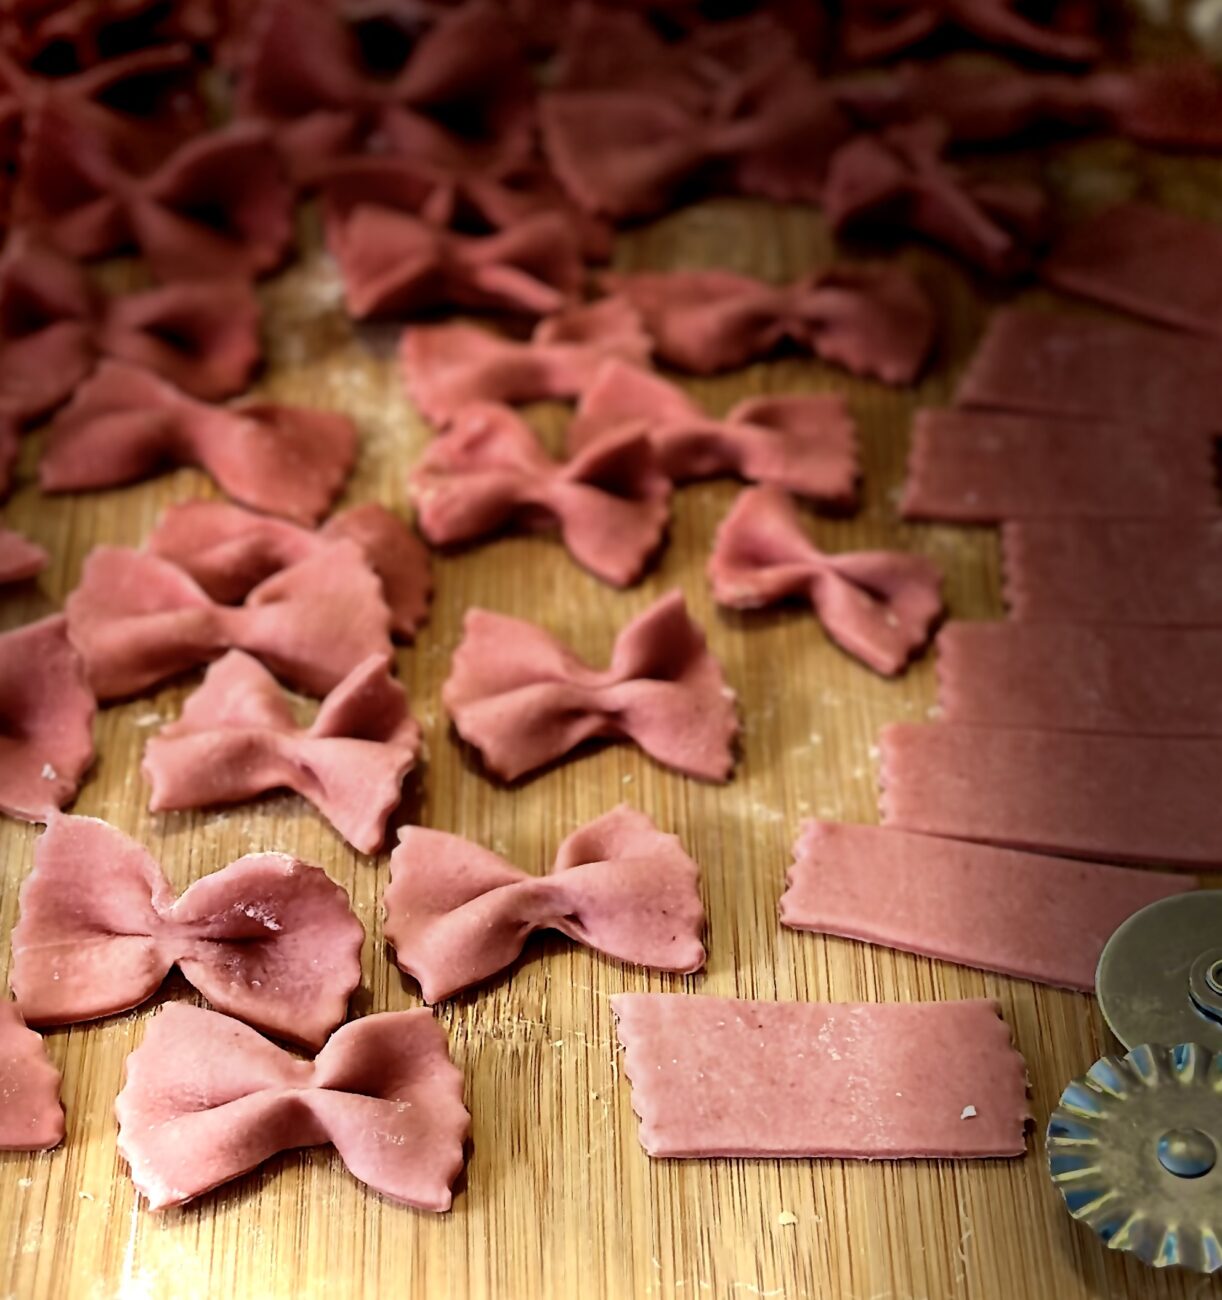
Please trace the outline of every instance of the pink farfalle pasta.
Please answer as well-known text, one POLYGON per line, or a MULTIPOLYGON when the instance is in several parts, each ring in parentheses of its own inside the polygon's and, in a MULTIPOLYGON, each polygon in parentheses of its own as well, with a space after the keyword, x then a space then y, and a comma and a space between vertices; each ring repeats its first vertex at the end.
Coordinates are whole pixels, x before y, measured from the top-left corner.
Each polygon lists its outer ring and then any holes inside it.
POLYGON ((409 479, 421 531, 434 545, 475 541, 515 525, 553 524, 575 560, 602 580, 621 587, 636 581, 660 545, 669 520, 670 480, 659 466, 650 442, 639 427, 615 431, 593 441, 565 463, 552 461, 529 426, 509 408, 489 403, 477 403, 461 409, 449 430, 429 444, 409 479))
POLYGON ((96 709, 95 696, 87 683, 82 660, 70 642, 65 616, 55 615, 0 635, 0 734, 5 738, 0 748, 0 811, 25 821, 40 821, 73 799, 94 756, 92 728, 96 709))
POLYGON ((43 111, 30 128, 22 171, 14 199, 15 219, 74 257, 91 258, 137 248, 160 280, 249 277, 273 271, 287 254, 292 237, 291 192, 281 175, 278 160, 267 132, 252 124, 239 124, 187 141, 150 174, 133 174, 102 137, 81 131, 51 106, 43 111))
POLYGON ((686 193, 703 185, 783 201, 818 201, 827 157, 848 134, 849 125, 830 91, 798 60, 759 70, 728 85, 709 114, 696 113, 658 92, 643 89, 555 91, 542 96, 539 112, 545 150, 553 170, 575 200, 586 209, 620 220, 650 216, 665 210, 686 193))
POLYGON ((351 155, 333 161, 320 170, 319 181, 324 197, 324 220, 327 230, 339 225, 360 206, 373 205, 416 215, 432 224, 470 234, 484 234, 513 227, 543 213, 561 214, 576 237, 582 255, 593 262, 608 260, 614 234, 609 224, 577 207, 542 163, 526 162, 494 175, 484 170, 450 169, 436 163, 394 155, 351 155))
POLYGON ((842 11, 840 38, 844 53, 853 62, 869 62, 895 56, 946 32, 973 37, 980 43, 1052 61, 1068 63, 1091 63, 1102 55, 1094 6, 1075 0, 1055 0, 1038 12, 1047 15, 1044 22, 1028 16, 1017 0, 848 0, 842 11))
POLYGON ((727 781, 733 766, 733 741, 738 731, 735 697, 701 630, 689 616, 681 592, 673 591, 657 601, 618 633, 608 670, 592 669, 543 628, 479 608, 466 612, 463 640, 456 650, 441 696, 460 736, 479 751, 488 769, 509 781, 561 758, 586 741, 598 738, 629 738, 660 764, 704 780, 727 781))
POLYGON ((245 42, 238 91, 239 113, 267 121, 296 178, 307 182, 316 178, 320 162, 366 150, 435 158, 445 148, 470 155, 470 165, 493 171, 530 153, 531 131, 527 83, 515 26, 495 3, 470 3, 448 9, 386 8, 374 15, 382 23, 361 41, 361 12, 299 0, 275 0, 260 7, 245 42), (462 130, 447 130, 445 122, 462 122, 462 130))
POLYGON ((936 325, 932 302, 914 278, 901 267, 845 266, 834 266, 785 285, 775 285, 722 269, 614 274, 607 277, 609 287, 626 297, 641 314, 659 358, 669 364, 700 375, 740 368, 789 344, 849 370, 891 384, 911 384, 920 372, 932 347, 936 325))
POLYGON ((588 386, 604 360, 614 356, 642 366, 648 361, 652 344, 635 309, 620 296, 565 310, 540 322, 527 342, 512 341, 471 325, 455 324, 407 328, 401 346, 400 360, 405 387, 425 418, 444 426, 465 405, 474 401, 496 401, 517 404, 550 398, 561 399, 577 397, 588 386))
POLYGON ((330 1143, 353 1176, 390 1199, 441 1213, 451 1208, 451 1186, 461 1170, 471 1120, 462 1100, 463 1076, 450 1060, 444 1031, 427 1010, 420 1009, 367 1016, 340 1027, 311 1063, 289 1054, 230 1016, 173 1002, 154 1016, 140 1046, 127 1058, 124 1086, 114 1104, 119 1123, 118 1149, 130 1166, 133 1182, 154 1210, 183 1203, 242 1175, 281 1151, 330 1143))
POLYGON ((360 205, 344 218, 330 221, 327 243, 339 266, 349 313, 356 319, 415 314, 450 306, 535 317, 557 312, 578 294, 584 276, 580 245, 571 223, 560 212, 539 212, 493 234, 471 236, 440 228, 412 215, 382 206, 360 205))
POLYGON ((249 506, 312 524, 325 514, 350 473, 356 457, 357 432, 349 418, 339 413, 251 400, 225 408, 200 403, 145 370, 120 362, 104 361, 54 420, 47 434, 39 467, 40 485, 45 492, 81 491, 130 484, 181 464, 205 469, 225 492, 249 506))
POLYGON ((241 603, 254 587, 277 572, 325 550, 331 541, 346 539, 359 545, 369 566, 381 581, 383 597, 391 613, 391 631, 397 639, 412 640, 427 616, 432 587, 428 550, 405 522, 379 503, 366 502, 333 515, 316 531, 219 501, 190 501, 168 507, 146 541, 147 549, 185 570, 212 599, 227 604, 241 603))
POLYGON ((700 938, 705 919, 699 891, 699 870, 675 836, 661 832, 647 816, 621 805, 572 833, 561 843, 553 869, 541 878, 521 871, 498 855, 461 837, 415 826, 402 828, 391 861, 391 880, 384 893, 386 939, 394 946, 396 963, 419 982, 425 1001, 433 1003, 484 981, 510 966, 520 956, 531 932, 553 929, 594 950, 633 965, 689 974, 704 966, 705 952, 700 938))
POLYGON ((868 551, 830 555, 818 550, 807 538, 791 499, 775 489, 759 488, 743 492, 719 528, 707 571, 718 603, 740 609, 756 609, 795 597, 809 601, 830 639, 876 672, 894 676, 925 645, 943 608, 938 567, 923 556, 891 551, 868 551))
POLYGON ((873 229, 928 239, 992 276, 1011 276, 1028 268, 1046 233, 1047 199, 1040 187, 1023 181, 994 181, 973 177, 942 159, 947 141, 946 127, 937 119, 929 118, 856 137, 837 151, 829 166, 823 202, 830 224, 836 233, 873 229))
POLYGON ((52 1064, 41 1036, 26 1026, 17 1006, 5 998, 0 1000, 0 1151, 46 1150, 55 1147, 63 1140, 65 1129, 64 1113, 59 1097, 61 1078, 59 1070, 52 1064))
POLYGON ((354 542, 339 539, 314 555, 273 575, 254 588, 240 607, 215 605, 187 573, 152 554, 113 546, 95 546, 86 559, 80 584, 68 597, 65 606, 72 643, 80 653, 89 682, 101 700, 129 696, 238 647, 258 657, 289 685, 321 698, 372 654, 390 654, 389 613, 381 594, 381 586, 354 542))
POLYGON ((365 854, 376 853, 384 842, 387 818, 400 802, 404 778, 416 763, 421 733, 409 710, 406 693, 390 672, 390 659, 374 654, 357 666, 324 700, 314 721, 305 728, 297 725, 290 701, 264 666, 242 651, 233 650, 208 668, 201 687, 187 699, 180 716, 147 742, 142 771, 152 787, 150 810, 165 811, 238 803, 275 789, 292 789, 313 804, 351 845, 365 854))
POLYGON ((182 140, 184 134, 203 127, 202 106, 190 83, 197 69, 191 50, 180 44, 140 49, 107 58, 95 66, 48 76, 36 71, 35 61, 15 51, 11 25, 6 32, 6 48, 0 49, 0 119, 5 125, 0 137, 0 163, 17 171, 26 124, 33 122, 50 101, 67 119, 120 145, 125 153, 150 164, 182 140))
POLYGON ((842 396, 834 394, 786 395, 749 398, 738 403, 721 419, 710 417, 681 389, 654 373, 614 360, 605 362, 584 394, 567 434, 568 450, 575 458, 610 438, 644 430, 662 470, 676 483, 726 475, 782 487, 803 496, 844 505, 854 502, 858 473, 856 429, 842 396))
POLYGON ((44 571, 49 558, 45 550, 18 532, 0 527, 0 586, 27 580, 44 571))
POLYGON ((358 984, 364 930, 350 908, 346 893, 320 869, 280 853, 250 854, 194 882, 178 899, 160 868, 143 846, 100 819, 56 815, 36 844, 34 868, 20 890, 20 917, 13 933, 12 988, 30 1024, 55 1025, 99 1018, 136 1006, 151 997, 175 966, 213 1005, 276 1036, 317 1047, 345 1017, 349 996, 358 984))
POLYGON ((0 261, 0 408, 24 421, 48 414, 70 397, 102 357, 111 357, 158 374, 197 398, 219 401, 244 389, 260 357, 258 302, 245 282, 180 283, 118 297, 99 296, 78 264, 52 248, 27 237, 14 236, 0 261))

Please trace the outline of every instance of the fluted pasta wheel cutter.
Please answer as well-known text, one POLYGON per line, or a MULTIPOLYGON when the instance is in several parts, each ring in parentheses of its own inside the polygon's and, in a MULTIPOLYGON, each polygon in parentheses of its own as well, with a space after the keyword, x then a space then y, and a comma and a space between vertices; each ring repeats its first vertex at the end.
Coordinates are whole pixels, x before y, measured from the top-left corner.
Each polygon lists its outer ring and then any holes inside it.
POLYGON ((1124 1056, 1108 1055, 1067 1086, 1048 1126, 1047 1143, 1050 1173, 1074 1218, 1090 1226, 1112 1249, 1129 1252, 1153 1267, 1178 1266, 1208 1274, 1222 1267, 1222 892, 1206 891, 1173 897, 1154 904, 1124 922, 1106 945, 1098 967, 1097 990, 1106 1022, 1128 1051, 1124 1056))
POLYGON ((1107 941, 1097 967, 1096 988, 1101 1010, 1110 1029, 1127 1049, 1146 1042, 1167 1045, 1194 1042, 1222 1052, 1222 890, 1205 890, 1172 896, 1150 905, 1126 920, 1107 941))

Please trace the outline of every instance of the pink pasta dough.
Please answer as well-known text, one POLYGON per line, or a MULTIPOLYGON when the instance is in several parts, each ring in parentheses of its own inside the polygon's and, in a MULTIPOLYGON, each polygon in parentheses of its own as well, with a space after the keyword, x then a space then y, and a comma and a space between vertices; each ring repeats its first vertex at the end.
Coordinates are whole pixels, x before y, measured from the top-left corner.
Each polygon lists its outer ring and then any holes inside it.
POLYGON ((1222 340, 1222 231, 1215 224, 1190 218, 1144 203, 1123 203, 1071 229, 1040 266, 1042 278, 1055 287, 1158 323, 1222 340))
POLYGON ((700 937, 705 918, 698 888, 699 870, 674 836, 662 833, 646 815, 622 805, 569 835, 560 846, 552 872, 541 878, 524 873, 494 853, 457 836, 413 826, 403 828, 391 860, 391 881, 384 893, 386 939, 394 946, 396 963, 418 981, 426 1001, 436 1003, 509 967, 520 955, 531 932, 553 929, 592 949, 631 964, 688 974, 703 967, 705 954, 700 937))
POLYGON ((565 462, 555 462, 547 455, 531 428, 510 409, 487 402, 463 407, 447 432, 429 444, 410 477, 410 487, 422 533, 437 546, 472 541, 514 525, 554 524, 571 555, 589 571, 613 585, 624 586, 636 581, 661 543, 669 518, 670 481, 659 465, 650 441, 638 427, 609 431, 565 462))
POLYGON ((277 1036, 315 1047, 345 1018, 349 997, 359 981, 363 928, 352 912, 346 894, 318 868, 279 853, 251 854, 195 882, 177 899, 158 865, 141 845, 99 819, 56 815, 36 845, 34 868, 20 889, 20 919, 13 932, 11 983, 22 1011, 31 1024, 50 1025, 94 1019, 128 1009, 151 997, 174 966, 215 1006, 277 1036))
POLYGON ((673 590, 619 632, 608 670, 592 669, 546 631, 533 624, 478 608, 467 611, 463 635, 441 695, 460 735, 479 750, 488 769, 510 781, 562 757, 584 742, 596 738, 630 738, 659 763, 703 780, 727 781, 733 766, 732 742, 738 731, 735 698, 699 627, 691 620, 680 592, 673 590))
POLYGON ((913 383, 933 346, 936 324, 932 303, 915 279, 901 267, 835 266, 779 286, 723 269, 609 274, 608 287, 625 297, 640 311, 659 357, 667 363, 700 375, 737 368, 772 354, 787 344, 860 374, 892 384, 913 383))
POLYGON ((602 366, 585 392, 567 435, 569 452, 577 455, 616 430, 623 436, 643 429, 665 474, 677 482, 730 474, 754 482, 767 483, 802 495, 847 506, 855 500, 858 471, 856 429, 842 396, 822 394, 748 398, 736 404, 722 420, 710 417, 680 389, 654 373, 612 359, 602 366))
POLYGON ((996 1003, 990 1000, 890 1003, 770 1002, 670 994, 626 993, 611 998, 643 1147, 653 1157, 831 1157, 857 1159, 971 1158, 1025 1154, 1026 1070, 996 1003))
POLYGON ((428 549, 400 518, 378 503, 367 502, 336 513, 316 531, 222 502, 190 501, 168 507, 147 540, 147 548, 190 574, 207 594, 222 604, 241 603, 255 586, 281 570, 326 550, 332 541, 346 539, 358 544, 370 569, 380 578, 383 597, 390 609, 393 634, 399 639, 412 640, 426 618, 432 589, 428 549))
POLYGON ((41 1036, 26 1027, 18 1007, 6 999, 0 998, 0 1151, 43 1150, 53 1148, 63 1140, 65 1129, 64 1113, 59 1098, 61 1074, 50 1060, 41 1036))
POLYGON ((323 517, 350 474, 356 455, 356 429, 348 418, 336 413, 251 400, 227 408, 202 404, 146 371, 121 362, 103 362, 58 415, 47 436, 39 468, 40 485, 47 492, 79 491, 128 484, 180 465, 195 465, 209 473, 226 493, 253 507, 310 524, 323 517))
POLYGON ((182 1204, 246 1173, 280 1152, 330 1143, 354 1178, 395 1201, 440 1213, 451 1208, 451 1186, 460 1172, 471 1119, 462 1101, 462 1075, 449 1059, 445 1032, 424 1009, 367 1016, 339 1028, 311 1063, 282 1050, 236 1019, 185 1004, 168 1004, 153 1018, 139 1047, 127 1058, 124 1086, 116 1101, 119 1151, 130 1165, 133 1182, 154 1210, 182 1204))
POLYGON ((1090 992, 1103 945, 1122 922, 1151 902, 1196 888, 1193 878, 1089 862, 1079 862, 871 826, 807 821, 798 840, 779 909, 782 923, 793 928, 857 939, 983 969, 1090 992))
POLYGON ((925 557, 899 552, 871 551, 831 555, 821 552, 807 538, 791 499, 775 489, 761 488, 744 491, 719 528, 707 570, 717 602, 736 609, 756 609, 795 597, 809 601, 829 637, 847 652, 884 676, 898 673, 925 644, 942 609, 941 576, 936 566, 925 557))
POLYGON ((238 803, 279 788, 292 789, 314 804, 342 836, 362 853, 376 853, 384 841, 387 818, 400 802, 404 779, 415 764, 420 745, 419 727, 411 716, 403 687, 391 677, 389 658, 374 654, 354 668, 324 700, 312 725, 298 727, 288 698, 260 662, 234 649, 208 668, 202 686, 187 700, 179 719, 165 727, 147 743, 142 771, 152 786, 151 810, 162 811, 238 803))
POLYGON ((73 799, 94 756, 92 729, 96 708, 94 695, 87 683, 82 661, 69 641, 67 620, 60 614, 0 635, 0 810, 21 820, 40 821, 73 799))
POLYGON ((282 570, 255 587, 241 607, 217 606, 185 572, 149 553, 111 546, 96 546, 86 559, 81 582, 65 601, 70 636, 83 661, 88 679, 101 700, 132 695, 236 647, 257 656, 290 685, 319 697, 329 692, 371 654, 390 655, 389 616, 377 577, 369 570, 356 543, 340 539, 307 559, 282 570))

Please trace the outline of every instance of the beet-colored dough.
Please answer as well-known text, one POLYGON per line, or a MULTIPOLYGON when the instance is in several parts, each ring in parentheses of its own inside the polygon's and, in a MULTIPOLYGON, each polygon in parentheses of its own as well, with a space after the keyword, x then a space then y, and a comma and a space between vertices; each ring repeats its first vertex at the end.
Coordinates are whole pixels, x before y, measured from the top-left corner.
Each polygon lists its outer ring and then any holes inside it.
POLYGON ((765 1002, 671 994, 625 993, 611 998, 643 1147, 652 1157, 823 1157, 881 1159, 1017 1156, 1025 1153, 1026 1070, 996 1003, 990 1000, 890 1003, 765 1002))
POLYGON ((260 356, 258 303, 249 286, 242 281, 181 283, 110 298, 97 294, 78 264, 34 238, 15 236, 0 260, 0 407, 25 422, 46 415, 70 397, 101 357, 111 357, 156 373, 196 397, 210 401, 230 397, 244 389, 260 356))
POLYGON ((980 523, 1032 518, 1132 518, 1218 514, 1211 440, 1203 433, 1168 434, 1113 422, 1092 422, 961 409, 922 409, 915 414, 901 512, 905 518, 980 523))
POLYGON ((577 397, 588 387, 603 362, 612 356, 643 366, 650 356, 651 344, 635 309, 619 296, 564 311, 539 323, 527 343, 505 339, 477 327, 460 323, 408 328, 403 335, 400 358, 406 391, 426 418, 438 425, 447 424, 465 404, 483 400, 519 404, 547 398, 560 399, 577 397))
POLYGON ((891 724, 882 730, 880 779, 885 825, 899 829, 1092 859, 1222 869, 1222 823, 1218 816, 1217 790, 1222 779, 1222 739, 1107 735, 940 724, 891 724))
POLYGON ((348 538, 360 547, 368 565, 381 580, 383 596, 391 612, 392 630, 397 639, 412 640, 425 620, 432 591, 428 549, 400 518, 378 503, 366 502, 339 512, 314 531, 219 501, 190 501, 168 507, 147 540, 147 548, 190 574, 207 594, 220 603, 239 604, 259 583, 285 568, 326 550, 331 541, 348 538))
POLYGON ((311 726, 297 727, 290 702, 267 670, 244 652, 232 650, 208 669, 201 687, 186 701, 180 718, 164 728, 147 743, 142 771, 152 786, 151 811, 165 811, 243 802, 270 790, 289 788, 306 797, 357 850, 372 855, 384 844, 386 820, 400 802, 404 779, 415 763, 420 745, 420 730, 410 713, 404 688, 390 676, 390 662, 385 655, 373 655, 359 665, 327 696, 311 726))
POLYGON ((647 816, 621 805, 572 833, 561 845, 552 872, 541 878, 522 872, 498 855, 461 837, 414 826, 402 828, 391 861, 391 881, 384 893, 386 939, 394 946, 396 963, 419 982, 425 1001, 432 1003, 485 980, 511 965, 520 955, 531 932, 555 929, 577 942, 626 963, 684 974, 701 969, 706 956, 700 938, 705 920, 698 887, 699 870, 675 836, 662 833, 647 816))
POLYGON ((268 133, 252 123, 239 123, 186 141, 150 174, 131 173, 102 136, 82 130, 54 106, 47 106, 30 126, 14 204, 14 219, 74 257, 91 258, 136 248, 145 256, 159 280, 225 280, 272 272, 288 253, 292 238, 292 192, 282 177, 276 153, 268 133))
POLYGON ((603 580, 619 587, 635 583, 659 546, 669 519, 670 480, 660 467, 651 442, 639 425, 608 431, 563 463, 552 461, 529 426, 509 408, 491 403, 475 403, 461 409, 447 433, 429 443, 408 480, 421 531, 436 546, 475 541, 512 526, 554 523, 574 559, 603 580))
POLYGON ((560 212, 539 212, 493 234, 469 236, 439 228, 420 218, 382 206, 361 205, 347 217, 329 222, 328 246, 338 262, 349 313, 356 319, 417 314, 443 307, 496 311, 534 317, 557 312, 578 295, 584 276, 579 237, 571 222, 560 212))
POLYGON ((1019 521, 1006 524, 1002 531, 1004 597, 1012 618, 1042 622, 1114 623, 1180 627, 1222 627, 1222 521, 1207 519, 1168 519, 1164 520, 1071 520, 1019 521))
POLYGON ((579 454, 617 429, 622 437, 644 430, 664 472, 677 483, 729 474, 844 506, 855 501, 858 472, 856 428, 842 396, 834 394, 793 394, 743 399, 721 419, 709 417, 683 390, 652 372, 613 359, 604 363, 583 395, 566 435, 569 454, 579 454))
POLYGON ((720 269, 616 274, 607 276, 608 287, 624 296, 640 311, 659 357, 671 365, 702 375, 733 369, 770 355, 786 343, 854 372, 894 384, 913 383, 932 348, 936 327, 933 305, 916 280, 904 268, 836 265, 783 286, 720 269))
POLYGON ((53 1148, 63 1140, 65 1130, 64 1113, 59 1099, 60 1073, 50 1060, 40 1036, 26 1027, 18 1008, 6 999, 0 997, 0 1151, 43 1150, 53 1148))
POLYGON ((877 827, 807 821, 798 840, 780 907, 781 923, 797 929, 857 939, 968 966, 1091 992, 1102 947, 1121 923, 1150 902, 1197 887, 1193 878, 1043 856, 877 827))
POLYGON ((834 232, 877 229, 924 237, 994 276, 1009 276, 1026 269, 1045 234, 1048 202, 1041 188, 1022 181, 998 181, 976 178, 947 163, 943 157, 948 141, 946 126, 937 119, 930 118, 854 137, 832 156, 822 201, 834 232))
POLYGON ((195 882, 177 899, 160 868, 143 846, 99 819, 55 815, 36 844, 34 868, 21 887, 21 916, 13 932, 12 987, 26 1019, 40 1026, 100 1018, 132 1007, 152 996, 174 966, 215 1006, 284 1039, 317 1047, 345 1017, 350 994, 359 982, 363 928, 350 909, 347 895, 318 868, 279 853, 251 854, 195 882))
POLYGON ((61 411, 48 432, 39 468, 40 484, 46 492, 89 490, 132 483, 179 465, 195 465, 209 473, 226 493, 250 506, 309 524, 320 520, 342 488, 355 462, 357 437, 353 422, 338 413, 250 400, 227 408, 201 404, 143 369, 106 360, 61 411))
POLYGON ((1041 277, 1057 288, 1158 323, 1222 340, 1222 227, 1143 203, 1128 203, 1113 208, 1072 228, 1041 265, 1041 277))
POLYGON ((65 605, 71 639, 83 661, 89 681, 101 700, 132 695, 236 647, 255 655, 291 686, 321 698, 371 654, 390 654, 389 617, 379 583, 354 542, 339 539, 311 557, 276 573, 253 589, 242 607, 215 605, 186 573, 152 554, 111 546, 95 546, 85 561, 80 584, 69 596, 65 605))
POLYGON ((1216 435, 1222 431, 1222 342, 1190 338, 1178 333, 1121 320, 1004 307, 994 312, 956 391, 955 404, 1093 420, 1110 419, 1159 431, 1179 432, 1197 430, 1216 435))
POLYGON ((1142 203, 1124 203, 1070 229, 1040 266, 1040 275, 1053 287, 1155 322, 1222 340, 1222 227, 1142 203))
POLYGON ((944 720, 954 723, 1120 734, 1222 736, 1222 630, 1007 621, 949 622, 937 636, 938 703, 944 720))
POLYGON ((40 821, 73 799, 94 756, 92 729, 96 708, 94 696, 86 681, 83 663, 69 641, 67 620, 60 614, 0 635, 0 811, 23 820, 40 821))
POLYGON ((738 731, 734 696, 700 629, 689 617, 681 592, 673 591, 657 601, 618 633, 608 670, 592 669, 543 628, 479 608, 466 612, 463 639, 455 652, 441 697, 460 735, 480 752, 489 770, 510 781, 562 757, 587 740, 603 737, 630 738, 659 763, 703 780, 727 781, 733 766, 732 742, 738 731))
POLYGON ((251 1170, 280 1152, 330 1143, 354 1177, 393 1200, 441 1213, 451 1208, 451 1185, 460 1173, 471 1120, 462 1100, 462 1073, 450 1062, 444 1030, 425 1009, 367 1016, 340 1027, 312 1063, 286 1053, 237 1020, 193 1006, 172 1002, 152 1018, 141 1044, 127 1059, 124 1086, 114 1104, 119 1123, 118 1148, 130 1165, 133 1182, 154 1210, 183 1203, 251 1170))
POLYGON ((774 488, 745 490, 719 527, 707 571, 717 602, 736 609, 758 609, 796 596, 808 600, 831 640, 881 675, 897 674, 927 641, 934 623, 942 612, 941 575, 932 562, 921 556, 900 552, 870 551, 829 555, 818 550, 807 538, 792 500, 774 488))

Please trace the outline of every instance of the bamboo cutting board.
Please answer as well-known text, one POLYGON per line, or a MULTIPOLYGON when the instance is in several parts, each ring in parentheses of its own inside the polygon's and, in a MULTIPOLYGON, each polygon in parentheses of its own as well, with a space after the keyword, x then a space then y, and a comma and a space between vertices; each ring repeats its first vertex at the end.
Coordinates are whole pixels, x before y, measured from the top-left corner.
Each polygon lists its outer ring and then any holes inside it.
MULTIPOLYGON (((1067 1217, 1045 1171, 1042 1131, 1063 1085, 1108 1048, 1093 999, 867 946, 781 930, 775 914, 792 843, 803 817, 876 821, 876 735, 887 721, 926 719, 934 697, 931 659, 886 683, 832 648, 804 610, 738 616, 715 609, 702 573, 715 530, 737 489, 719 482, 679 490, 668 550, 642 586, 622 594, 596 583, 550 538, 506 539, 435 563, 436 596, 427 628, 397 659, 428 742, 428 762, 409 786, 404 818, 475 839, 534 872, 545 870, 566 833, 623 800, 649 813, 701 863, 708 920, 708 971, 690 979, 644 974, 549 938, 532 944, 513 974, 437 1009, 465 1078, 474 1136, 452 1214, 436 1218, 385 1202, 355 1183, 328 1148, 287 1154, 185 1209, 154 1215, 139 1206, 116 1147, 112 1106, 124 1065, 160 1000, 195 996, 175 977, 139 1011, 48 1035, 49 1052, 63 1071, 68 1141, 55 1153, 0 1155, 0 1296, 117 1300, 388 1295, 423 1297, 819 1297, 823 1300, 1069 1300, 1085 1297, 1222 1297, 1222 1281, 1154 1273, 1109 1253, 1067 1217), (1024 1160, 866 1165, 833 1161, 650 1162, 639 1146, 608 1000, 616 991, 649 989, 764 998, 859 1000, 997 997, 1030 1068, 1035 1129, 1024 1160), (600 747, 509 788, 488 779, 451 730, 438 698, 465 609, 474 604, 541 622, 599 663, 623 623, 673 586, 681 587, 738 694, 744 727, 736 779, 719 789, 664 772, 627 745, 600 747)), ((98 715, 98 760, 74 811, 105 818, 148 845, 178 889, 249 851, 282 850, 319 864, 348 890, 368 933, 354 1015, 419 1006, 417 988, 388 961, 379 915, 388 859, 358 856, 299 798, 280 796, 218 812, 152 816, 138 767, 145 739, 176 714, 195 679, 98 715)), ((933 291, 943 321, 937 362, 918 390, 897 393, 805 360, 780 361, 688 387, 718 413, 747 393, 843 390, 861 427, 866 498, 854 518, 815 520, 817 540, 831 549, 901 545, 941 562, 952 615, 987 619, 1001 614, 995 531, 901 526, 895 512, 912 409, 945 400, 987 314, 986 299, 952 263, 920 249, 904 255, 933 291)), ((405 506, 404 475, 430 435, 400 392, 393 355, 396 329, 354 332, 341 311, 333 269, 317 252, 264 288, 271 358, 263 389, 277 398, 343 410, 359 422, 364 449, 347 498, 405 506)), ((94 543, 140 544, 166 504, 213 493, 204 476, 186 471, 123 491, 44 499, 33 486, 37 439, 29 439, 7 521, 44 544, 55 559, 35 590, 0 596, 0 622, 11 628, 60 606, 94 543)), ((832 249, 819 215, 741 201, 693 206, 619 240, 621 267, 723 266, 785 279, 824 263, 832 249)), ((1041 169, 1068 208, 1141 194, 1222 222, 1222 166, 1154 157, 1113 142, 1047 153, 1014 166, 1041 169)), ((36 831, 6 820, 0 869, 0 974, 36 831)), ((556 438, 562 412, 539 409, 540 427, 556 438)))

